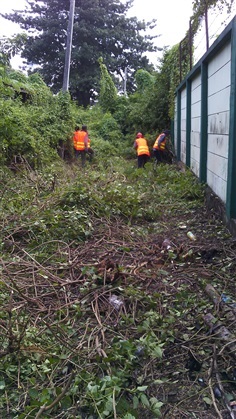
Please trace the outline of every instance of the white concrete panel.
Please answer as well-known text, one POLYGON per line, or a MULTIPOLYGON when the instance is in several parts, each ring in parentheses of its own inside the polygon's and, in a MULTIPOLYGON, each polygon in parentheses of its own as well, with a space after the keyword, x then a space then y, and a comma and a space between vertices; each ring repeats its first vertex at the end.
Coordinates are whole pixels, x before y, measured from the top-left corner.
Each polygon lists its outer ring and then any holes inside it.
POLYGON ((186 154, 181 151, 181 160, 185 165, 186 161, 186 154))
POLYGON ((174 148, 176 152, 177 150, 177 126, 174 133, 174 148))
POLYGON ((186 108, 183 108, 181 111, 181 120, 186 120, 186 108))
MULTIPOLYGON (((223 48, 214 55, 208 64, 208 97, 207 101, 208 109, 208 115, 203 115, 207 120, 207 125, 208 139, 207 144, 208 148, 207 153, 207 177, 206 181, 217 196, 226 204, 228 165, 229 131, 231 76, 231 39, 223 48)), ((198 178, 200 174, 200 157, 201 123, 201 96, 202 92, 201 85, 201 75, 199 71, 191 82, 191 121, 190 144, 190 168, 198 178)), ((180 92, 181 98, 180 105, 181 121, 180 146, 180 158, 185 164, 186 160, 186 147, 187 91, 186 87, 180 92)), ((175 148, 177 144, 177 112, 176 110, 174 123, 175 141, 175 148)), ((177 97, 176 95, 175 106, 177 110, 177 97)))
POLYGON ((190 167, 194 174, 198 177, 199 177, 199 172, 200 174, 199 167, 199 163, 197 161, 193 160, 191 160, 191 164, 190 167))
POLYGON ((220 91, 229 86, 230 86, 231 82, 231 62, 228 62, 227 64, 218 71, 208 78, 208 95, 210 96, 215 93, 215 92, 220 91))
POLYGON ((186 132, 186 119, 181 119, 181 132, 186 132))
POLYGON ((200 132, 200 126, 201 122, 200 117, 194 117, 196 118, 192 118, 191 123, 191 130, 194 132, 200 132))
POLYGON ((201 102, 196 102, 198 103, 192 104, 191 109, 191 118, 193 118, 197 116, 198 118, 201 114, 201 102))
POLYGON ((199 88, 201 85, 201 73, 199 72, 198 76, 193 79, 191 85, 191 87, 193 92, 194 90, 199 88))
MULTIPOLYGON (((186 155, 186 132, 184 136, 182 132, 181 133, 181 153, 185 153, 186 155)), ((185 163, 186 161, 186 156, 184 162, 185 163)))
POLYGON ((228 157, 228 141, 229 139, 227 135, 217 135, 209 134, 208 137, 208 152, 225 158, 226 160, 228 157))
POLYGON ((176 153, 177 151, 177 94, 175 97, 175 106, 174 121, 174 149, 176 153))
POLYGON ((229 87, 209 97, 208 98, 208 115, 214 114, 216 113, 228 111, 230 106, 230 87, 229 87))
POLYGON ((207 157, 207 172, 208 170, 215 174, 221 179, 225 181, 227 180, 228 161, 224 157, 208 152, 207 157))
POLYGON ((186 86, 181 92, 181 103, 183 106, 185 102, 186 104, 186 99, 187 91, 186 86))
POLYGON ((182 129, 181 132, 181 142, 186 142, 186 131, 182 129))
POLYGON ((207 183, 211 188, 216 195, 225 203, 226 203, 226 197, 227 187, 227 183, 215 174, 210 171, 207 171, 207 183))
POLYGON ((227 112, 214 113, 216 114, 210 115, 208 117, 208 133, 217 134, 228 135, 229 133, 229 111, 225 111, 227 112))
POLYGON ((191 135, 191 144, 195 147, 201 148, 200 147, 200 133, 198 132, 192 132, 191 135))
POLYGON ((176 154, 177 152, 177 139, 175 135, 174 144, 174 148, 176 154))
POLYGON ((186 153, 186 142, 182 142, 181 140, 181 153, 182 151, 185 155, 186 153))
POLYGON ((210 77, 215 73, 221 68, 225 66, 231 59, 231 47, 230 40, 228 43, 224 45, 223 49, 218 52, 209 63, 208 66, 208 77, 210 77))
POLYGON ((186 103, 187 99, 186 94, 187 92, 186 87, 181 93, 181 161, 186 162, 186 120, 187 114, 186 103))
POLYGON ((197 103, 195 102, 200 102, 201 100, 201 86, 198 86, 197 88, 191 91, 191 100, 192 104, 197 103))
POLYGON ((191 160, 194 160, 198 162, 199 164, 200 160, 200 148, 195 146, 191 146, 191 160))

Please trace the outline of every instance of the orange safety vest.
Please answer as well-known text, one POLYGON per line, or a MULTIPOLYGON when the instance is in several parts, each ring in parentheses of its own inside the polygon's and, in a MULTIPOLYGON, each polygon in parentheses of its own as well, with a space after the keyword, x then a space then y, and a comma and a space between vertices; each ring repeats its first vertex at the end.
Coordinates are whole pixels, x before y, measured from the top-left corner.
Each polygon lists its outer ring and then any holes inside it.
POLYGON ((158 142, 160 138, 163 134, 162 132, 157 138, 154 144, 153 149, 158 149, 156 150, 164 151, 166 146, 166 137, 161 143, 159 147, 158 142))
POLYGON ((87 136, 87 132, 83 131, 75 131, 74 133, 73 140, 73 144, 75 149, 80 151, 85 150, 85 145, 84 141, 86 136, 87 136))
POLYGON ((88 137, 88 148, 92 147, 91 146, 91 141, 88 137))
POLYGON ((150 156, 149 148, 148 147, 147 140, 144 138, 138 138, 137 140, 136 138, 137 150, 137 154, 138 156, 142 155, 146 155, 150 156))

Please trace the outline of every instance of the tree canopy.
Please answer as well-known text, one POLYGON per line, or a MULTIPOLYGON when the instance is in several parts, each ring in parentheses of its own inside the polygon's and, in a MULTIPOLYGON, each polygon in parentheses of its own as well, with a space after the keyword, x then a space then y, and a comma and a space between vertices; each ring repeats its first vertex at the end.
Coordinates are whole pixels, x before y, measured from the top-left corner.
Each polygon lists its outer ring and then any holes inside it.
POLYGON ((192 29, 194 33, 195 34, 198 30, 203 18, 205 17, 208 10, 217 10, 221 13, 222 11, 226 9, 228 13, 230 13, 234 2, 234 0, 193 0, 192 5, 193 3, 193 16, 191 17, 192 21, 192 29))
POLYGON ((193 6, 194 14, 198 14, 197 13, 202 16, 204 15, 204 12, 206 8, 209 9, 216 9, 216 8, 220 11, 222 11, 226 6, 227 8, 227 10, 230 11, 233 4, 234 0, 193 0, 193 6))
MULTIPOLYGON (((152 41, 155 36, 144 34, 144 30, 155 28, 155 20, 147 23, 138 20, 134 17, 128 18, 126 15, 132 4, 132 0, 123 3, 119 0, 75 0, 75 13, 73 33, 73 41, 70 74, 70 90, 72 97, 85 106, 89 104, 90 100, 99 90, 100 71, 98 60, 101 56, 110 73, 122 77, 128 67, 129 82, 127 86, 128 92, 132 90, 133 74, 140 68, 148 69, 152 68, 146 55, 147 51, 155 51, 152 41)), ((19 24, 22 29, 26 30, 29 35, 23 45, 21 55, 26 59, 26 63, 33 66, 31 71, 37 70, 42 76, 47 85, 51 87, 54 92, 58 92, 62 87, 69 8, 70 4, 69 0, 33 0, 28 2, 27 10, 16 11, 10 14, 3 14, 4 17, 19 24)))

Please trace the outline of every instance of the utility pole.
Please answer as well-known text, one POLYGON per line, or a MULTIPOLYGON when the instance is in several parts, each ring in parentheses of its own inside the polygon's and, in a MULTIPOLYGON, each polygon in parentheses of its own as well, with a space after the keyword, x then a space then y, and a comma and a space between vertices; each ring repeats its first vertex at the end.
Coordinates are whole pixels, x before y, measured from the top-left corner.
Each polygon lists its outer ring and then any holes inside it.
POLYGON ((127 91, 127 67, 125 67, 124 78, 124 94, 126 97, 127 91))
POLYGON ((190 70, 192 69, 193 63, 193 40, 192 27, 192 23, 190 18, 189 23, 189 49, 190 65, 190 70))
POLYGON ((208 52, 209 46, 209 36, 208 19, 208 2, 205 0, 205 6, 204 11, 205 23, 206 39, 206 49, 208 52))
POLYGON ((63 85, 62 90, 64 91, 68 91, 69 84, 70 64, 71 59, 72 41, 73 32, 74 16, 75 4, 75 0, 70 0, 70 4, 69 19, 67 33, 67 41, 66 45, 65 62, 63 80, 63 85))

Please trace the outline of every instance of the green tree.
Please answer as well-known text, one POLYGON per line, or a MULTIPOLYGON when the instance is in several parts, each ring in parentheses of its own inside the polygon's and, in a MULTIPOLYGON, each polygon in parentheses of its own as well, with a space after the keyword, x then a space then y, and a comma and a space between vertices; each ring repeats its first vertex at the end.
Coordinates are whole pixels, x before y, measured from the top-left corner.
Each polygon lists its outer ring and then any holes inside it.
POLYGON ((106 66, 103 62, 102 57, 101 59, 100 57, 99 62, 101 73, 101 83, 99 99, 99 103, 102 108, 105 112, 110 111, 114 111, 117 95, 117 90, 112 79, 112 78, 109 73, 106 66))
POLYGON ((23 47, 27 39, 27 36, 24 32, 23 34, 19 34, 12 37, 13 38, 9 38, 3 37, 5 38, 0 39, 0 51, 7 59, 7 64, 10 65, 10 59, 16 55, 17 54, 19 54, 23 47))
POLYGON ((193 35, 196 34, 201 24, 202 20, 202 19, 206 17, 209 10, 217 10, 221 13, 222 11, 226 9, 228 13, 230 13, 233 5, 234 4, 234 0, 193 0, 192 5, 193 3, 193 15, 191 18, 193 35))
POLYGON ((225 8, 226 7, 229 13, 231 10, 232 6, 234 2, 234 0, 193 0, 192 5, 193 3, 193 8, 194 14, 198 14, 199 15, 204 16, 205 11, 206 7, 208 9, 218 9, 220 12, 224 10, 225 8))
POLYGON ((150 131, 151 123, 150 117, 151 118, 149 106, 151 96, 155 81, 155 76, 144 70, 138 70, 135 75, 136 84, 137 88, 134 94, 130 95, 130 106, 128 112, 128 117, 129 131, 133 132, 133 136, 137 131, 145 132, 150 131))
MULTIPOLYGON (((147 132, 151 135, 165 128, 170 128, 171 119, 174 117, 174 108, 175 92, 176 88, 180 82, 179 53, 179 46, 178 44, 165 51, 159 65, 158 71, 150 73, 143 70, 138 70, 135 75, 137 87, 136 92, 129 97, 130 101, 129 107, 127 107, 127 111, 128 117, 126 121, 128 132, 141 130, 143 132, 147 132)), ((182 65, 182 76, 185 77, 189 70, 189 61, 187 51, 188 45, 184 44, 184 49, 182 65)))
MULTIPOLYGON (((174 111, 175 91, 180 81, 179 52, 179 46, 178 44, 164 52, 162 59, 160 61, 159 69, 155 77, 155 83, 150 95, 148 107, 149 111, 149 116, 151 129, 159 131, 165 128, 170 128, 170 122, 174 117, 174 111)), ((182 79, 186 76, 189 70, 189 60, 187 52, 188 50, 188 46, 186 43, 183 53, 181 65, 182 67, 182 79)))
MULTIPOLYGON (((151 68, 145 52, 156 50, 152 42, 154 36, 148 35, 142 35, 146 29, 154 27, 155 20, 148 23, 138 21, 135 17, 127 18, 126 14, 132 4, 132 0, 123 3, 119 0, 75 0, 75 14, 73 34, 73 42, 70 73, 70 91, 73 98, 77 100, 79 104, 86 106, 99 90, 100 71, 97 58, 102 57, 109 72, 121 77, 127 67, 129 72, 129 82, 126 90, 132 89, 133 75, 138 68, 151 68)), ((6 18, 19 24, 21 28, 28 31, 29 36, 22 49, 22 56, 28 64, 32 64, 42 75, 47 85, 57 92, 61 89, 63 77, 66 37, 69 9, 69 0, 27 0, 28 8, 25 10, 3 15, 6 18)))

